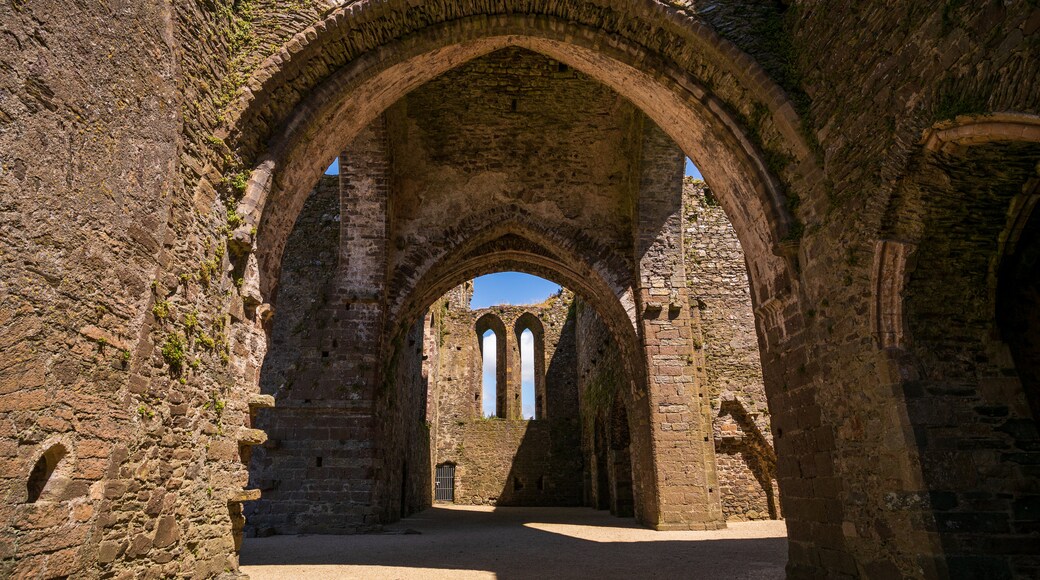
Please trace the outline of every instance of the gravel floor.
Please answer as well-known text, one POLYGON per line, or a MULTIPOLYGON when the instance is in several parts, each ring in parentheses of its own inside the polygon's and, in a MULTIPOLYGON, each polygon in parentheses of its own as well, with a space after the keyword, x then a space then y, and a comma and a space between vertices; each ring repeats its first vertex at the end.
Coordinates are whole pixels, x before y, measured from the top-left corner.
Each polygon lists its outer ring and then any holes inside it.
POLYGON ((304 535, 246 539, 241 554, 242 570, 254 580, 283 579, 423 579, 436 578, 469 579, 637 579, 720 578, 783 579, 787 547, 785 524, 781 521, 731 523, 727 529, 709 532, 658 532, 638 527, 632 519, 614 518, 607 513, 584 508, 499 508, 468 506, 438 506, 389 526, 387 534, 348 536, 304 535), (421 532, 405 534, 405 530, 421 532))

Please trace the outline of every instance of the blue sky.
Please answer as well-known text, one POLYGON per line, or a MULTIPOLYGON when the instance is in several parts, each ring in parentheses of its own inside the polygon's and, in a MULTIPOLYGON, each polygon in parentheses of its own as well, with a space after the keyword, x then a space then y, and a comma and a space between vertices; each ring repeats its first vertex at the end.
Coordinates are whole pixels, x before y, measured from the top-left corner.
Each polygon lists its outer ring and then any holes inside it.
POLYGON ((517 305, 538 304, 561 289, 559 285, 536 276, 517 272, 502 272, 483 276, 474 279, 474 293, 471 302, 471 308, 478 309, 501 304, 517 305))
POLYGON ((704 180, 698 168, 694 164, 691 159, 687 157, 685 160, 685 175, 695 177, 693 178, 704 180))

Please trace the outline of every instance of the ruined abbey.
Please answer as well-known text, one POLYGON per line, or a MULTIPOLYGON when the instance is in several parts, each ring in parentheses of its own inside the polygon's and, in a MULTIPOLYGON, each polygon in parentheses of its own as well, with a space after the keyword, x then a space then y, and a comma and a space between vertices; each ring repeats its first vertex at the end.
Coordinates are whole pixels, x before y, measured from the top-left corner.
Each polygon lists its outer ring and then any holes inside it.
POLYGON ((786 574, 792 578, 1034 578, 1040 575, 1040 8, 1034 0, 729 0, 214 0, 69 2, 12 0, 0 3, 0 461, 0 578, 240 578, 239 550, 252 536, 369 534, 441 502, 501 506, 586 506, 662 531, 718 530, 739 522, 782 519, 787 529, 786 574), (539 305, 470 308, 474 277, 508 270, 538 275, 565 288, 539 305), (522 405, 522 335, 531 343, 531 407, 522 405), (704 181, 683 177, 687 157, 702 171, 704 181))

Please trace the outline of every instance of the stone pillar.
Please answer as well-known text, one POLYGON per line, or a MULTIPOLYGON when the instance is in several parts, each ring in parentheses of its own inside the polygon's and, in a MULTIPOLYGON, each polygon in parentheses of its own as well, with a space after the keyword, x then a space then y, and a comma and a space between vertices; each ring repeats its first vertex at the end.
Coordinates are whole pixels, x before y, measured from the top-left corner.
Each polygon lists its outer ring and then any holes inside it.
MULTIPOLYGON (((294 331, 299 338, 300 355, 286 384, 279 389, 278 406, 269 412, 265 426, 271 438, 264 450, 265 460, 258 468, 255 479, 264 496, 248 516, 248 523, 259 533, 349 533, 364 531, 386 519, 379 496, 386 487, 387 469, 382 462, 382 436, 378 394, 387 264, 386 233, 390 163, 385 127, 381 117, 358 135, 342 154, 340 163, 338 267, 326 286, 315 285, 313 295, 298 297, 319 302, 294 331)), ((338 227, 334 221, 323 227, 338 227)))
POLYGON ((345 364, 343 379, 361 386, 374 387, 380 361, 387 269, 387 205, 391 176, 385 121, 380 116, 347 147, 340 158, 341 223, 340 266, 338 296, 341 315, 337 324, 348 340, 337 348, 345 364))
POLYGON ((348 145, 340 156, 340 252, 336 308, 335 333, 341 338, 336 349, 337 373, 333 378, 338 399, 348 399, 338 406, 347 411, 340 421, 356 424, 356 429, 348 440, 350 449, 342 454, 343 465, 366 473, 368 481, 364 489, 350 489, 352 502, 367 491, 369 495, 365 524, 397 519, 387 511, 390 501, 386 487, 396 466, 386 462, 381 450, 388 445, 379 414, 379 386, 383 369, 385 296, 388 267, 388 201, 392 178, 392 170, 385 118, 381 116, 375 120, 348 145))
POLYGON ((522 363, 520 337, 515 331, 515 319, 510 319, 506 325, 505 339, 507 343, 508 361, 506 388, 506 418, 513 420, 519 420, 523 418, 522 411, 521 391, 522 387, 522 363))
POLYGON ((641 404, 649 405, 650 443, 654 458, 652 469, 657 501, 651 512, 639 514, 645 523, 659 530, 714 529, 726 527, 721 508, 715 465, 710 404, 703 381, 699 380, 693 326, 691 319, 682 240, 681 215, 684 154, 659 127, 647 121, 644 125, 635 224, 638 324, 644 347, 649 385, 647 400, 641 404))

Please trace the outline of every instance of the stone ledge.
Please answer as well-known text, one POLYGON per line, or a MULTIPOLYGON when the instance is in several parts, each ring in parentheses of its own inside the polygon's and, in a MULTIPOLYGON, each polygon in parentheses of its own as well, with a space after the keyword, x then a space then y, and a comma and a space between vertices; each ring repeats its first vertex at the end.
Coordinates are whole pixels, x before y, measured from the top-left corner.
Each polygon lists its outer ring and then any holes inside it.
POLYGON ((241 428, 238 432, 236 438, 239 444, 252 446, 261 445, 267 441, 267 435, 265 431, 257 429, 241 428))
POLYGON ((261 490, 257 489, 244 489, 230 492, 228 498, 228 503, 240 503, 250 501, 255 501, 261 499, 261 490))
POLYGON ((258 394, 251 397, 248 404, 250 408, 274 408, 276 405, 275 398, 271 395, 258 394))

